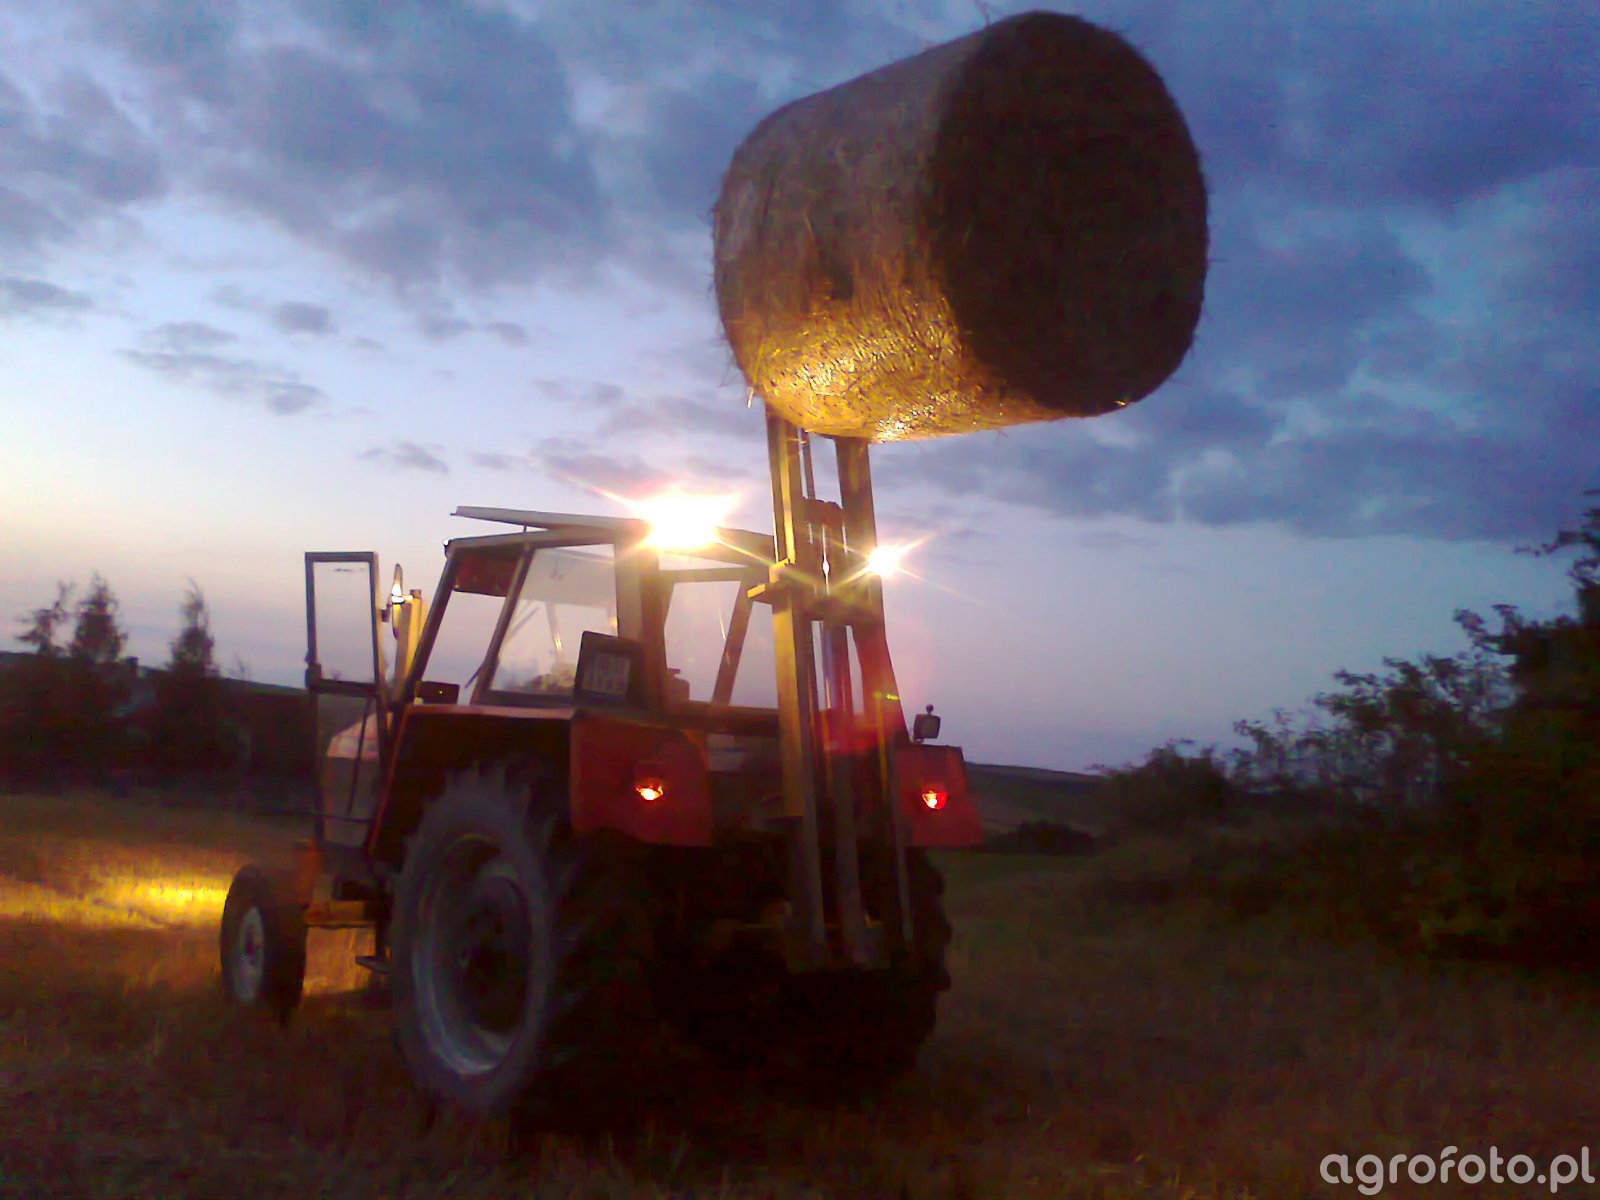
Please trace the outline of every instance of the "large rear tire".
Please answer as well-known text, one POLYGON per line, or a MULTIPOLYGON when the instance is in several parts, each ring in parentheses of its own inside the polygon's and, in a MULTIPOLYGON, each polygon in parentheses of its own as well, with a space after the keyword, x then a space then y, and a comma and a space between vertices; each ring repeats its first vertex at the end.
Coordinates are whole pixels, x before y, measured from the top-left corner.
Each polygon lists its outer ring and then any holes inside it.
POLYGON ((624 848, 610 839, 573 837, 564 820, 564 797, 554 770, 494 763, 455 774, 432 803, 409 846, 395 899, 390 986, 400 1048, 420 1091, 480 1116, 558 1117, 590 1112, 607 1102, 649 1032, 649 966, 653 942, 650 904, 624 848))
POLYGON ((236 873, 225 901, 220 932, 220 957, 224 992, 232 1002, 242 1007, 264 1010, 284 1023, 301 1001, 305 977, 307 933, 302 909, 294 892, 290 875, 247 864, 236 873))

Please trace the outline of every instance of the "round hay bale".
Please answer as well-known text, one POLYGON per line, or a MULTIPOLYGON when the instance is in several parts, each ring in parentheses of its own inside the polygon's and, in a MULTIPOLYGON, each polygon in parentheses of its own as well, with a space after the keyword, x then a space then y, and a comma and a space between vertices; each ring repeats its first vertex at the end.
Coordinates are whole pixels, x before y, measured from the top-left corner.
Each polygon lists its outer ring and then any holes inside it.
POLYGON ((715 286, 724 331, 748 385, 780 414, 813 433, 881 441, 927 438, 1062 418, 1095 416, 1144 398, 1170 376, 1187 353, 1201 312, 1208 254, 1206 186, 1186 122, 1155 69, 1120 36, 1072 16, 1028 12, 782 107, 754 128, 731 160, 714 213, 715 286))

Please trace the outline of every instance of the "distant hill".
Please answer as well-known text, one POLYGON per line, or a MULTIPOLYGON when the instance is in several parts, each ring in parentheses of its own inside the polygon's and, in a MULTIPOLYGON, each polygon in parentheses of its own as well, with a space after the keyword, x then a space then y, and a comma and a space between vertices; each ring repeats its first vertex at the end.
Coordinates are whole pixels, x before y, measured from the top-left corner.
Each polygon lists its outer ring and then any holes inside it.
POLYGON ((1107 822, 1101 801, 1103 782, 1098 776, 1083 773, 1004 765, 969 763, 967 769, 970 788, 986 829, 991 832, 1005 832, 1024 822, 1042 820, 1062 823, 1093 833, 1101 832, 1107 822))

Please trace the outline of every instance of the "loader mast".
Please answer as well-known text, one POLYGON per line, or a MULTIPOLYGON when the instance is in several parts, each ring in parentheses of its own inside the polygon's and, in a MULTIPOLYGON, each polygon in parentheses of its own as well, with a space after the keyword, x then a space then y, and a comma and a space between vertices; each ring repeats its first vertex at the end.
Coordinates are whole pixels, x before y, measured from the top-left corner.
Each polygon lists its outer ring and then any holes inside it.
POLYGON ((878 540, 866 441, 825 437, 834 447, 840 498, 826 501, 817 495, 811 436, 768 409, 767 428, 774 514, 776 561, 768 584, 751 591, 773 607, 784 812, 790 823, 789 905, 795 945, 805 947, 796 969, 880 965, 902 958, 911 944, 906 856, 907 829, 894 799, 894 753, 907 734, 885 634, 881 580, 866 567, 878 540), (860 853, 865 836, 892 855, 892 895, 881 899, 882 923, 874 929, 867 926, 861 886, 860 853), (856 688, 851 665, 851 645, 860 671, 861 712, 855 711, 856 688))

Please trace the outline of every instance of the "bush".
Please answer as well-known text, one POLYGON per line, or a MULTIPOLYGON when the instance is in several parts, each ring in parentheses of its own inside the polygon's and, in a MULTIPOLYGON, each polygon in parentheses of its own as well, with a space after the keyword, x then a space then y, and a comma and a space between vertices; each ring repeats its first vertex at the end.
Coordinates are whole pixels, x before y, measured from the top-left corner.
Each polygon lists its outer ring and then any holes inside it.
POLYGON ((1590 741, 1553 754, 1544 730, 1514 728, 1500 745, 1482 755, 1460 782, 1458 799, 1439 820, 1437 844, 1445 852, 1408 898, 1420 940, 1427 949, 1550 964, 1600 966, 1600 751, 1590 741))
POLYGON ((1275 727, 1247 722, 1235 727, 1254 747, 1236 755, 1238 783, 1254 794, 1285 786, 1344 793, 1346 805, 1368 816, 1342 833, 1309 838, 1295 852, 1244 871, 1230 884, 1239 907, 1260 910, 1276 899, 1341 931, 1358 931, 1425 953, 1487 957, 1529 965, 1600 968, 1600 508, 1591 508, 1577 530, 1566 530, 1532 553, 1580 552, 1568 573, 1575 590, 1575 613, 1550 620, 1529 622, 1511 606, 1498 606, 1499 629, 1470 611, 1455 614, 1474 647, 1456 658, 1389 659, 1385 676, 1338 673, 1343 689, 1314 702, 1334 723, 1296 733, 1281 713, 1275 727))
POLYGON ((1185 756, 1178 747, 1189 743, 1174 741, 1152 751, 1141 764, 1116 768, 1097 767, 1105 778, 1105 802, 1125 824, 1142 828, 1165 828, 1200 821, 1214 821, 1226 818, 1232 810, 1236 792, 1227 770, 1210 746, 1193 756, 1185 756))
POLYGON ((1088 853, 1096 847, 1096 837, 1066 824, 1042 820, 1022 822, 1007 833, 988 838, 983 845, 983 849, 996 852, 1065 855, 1088 853))

